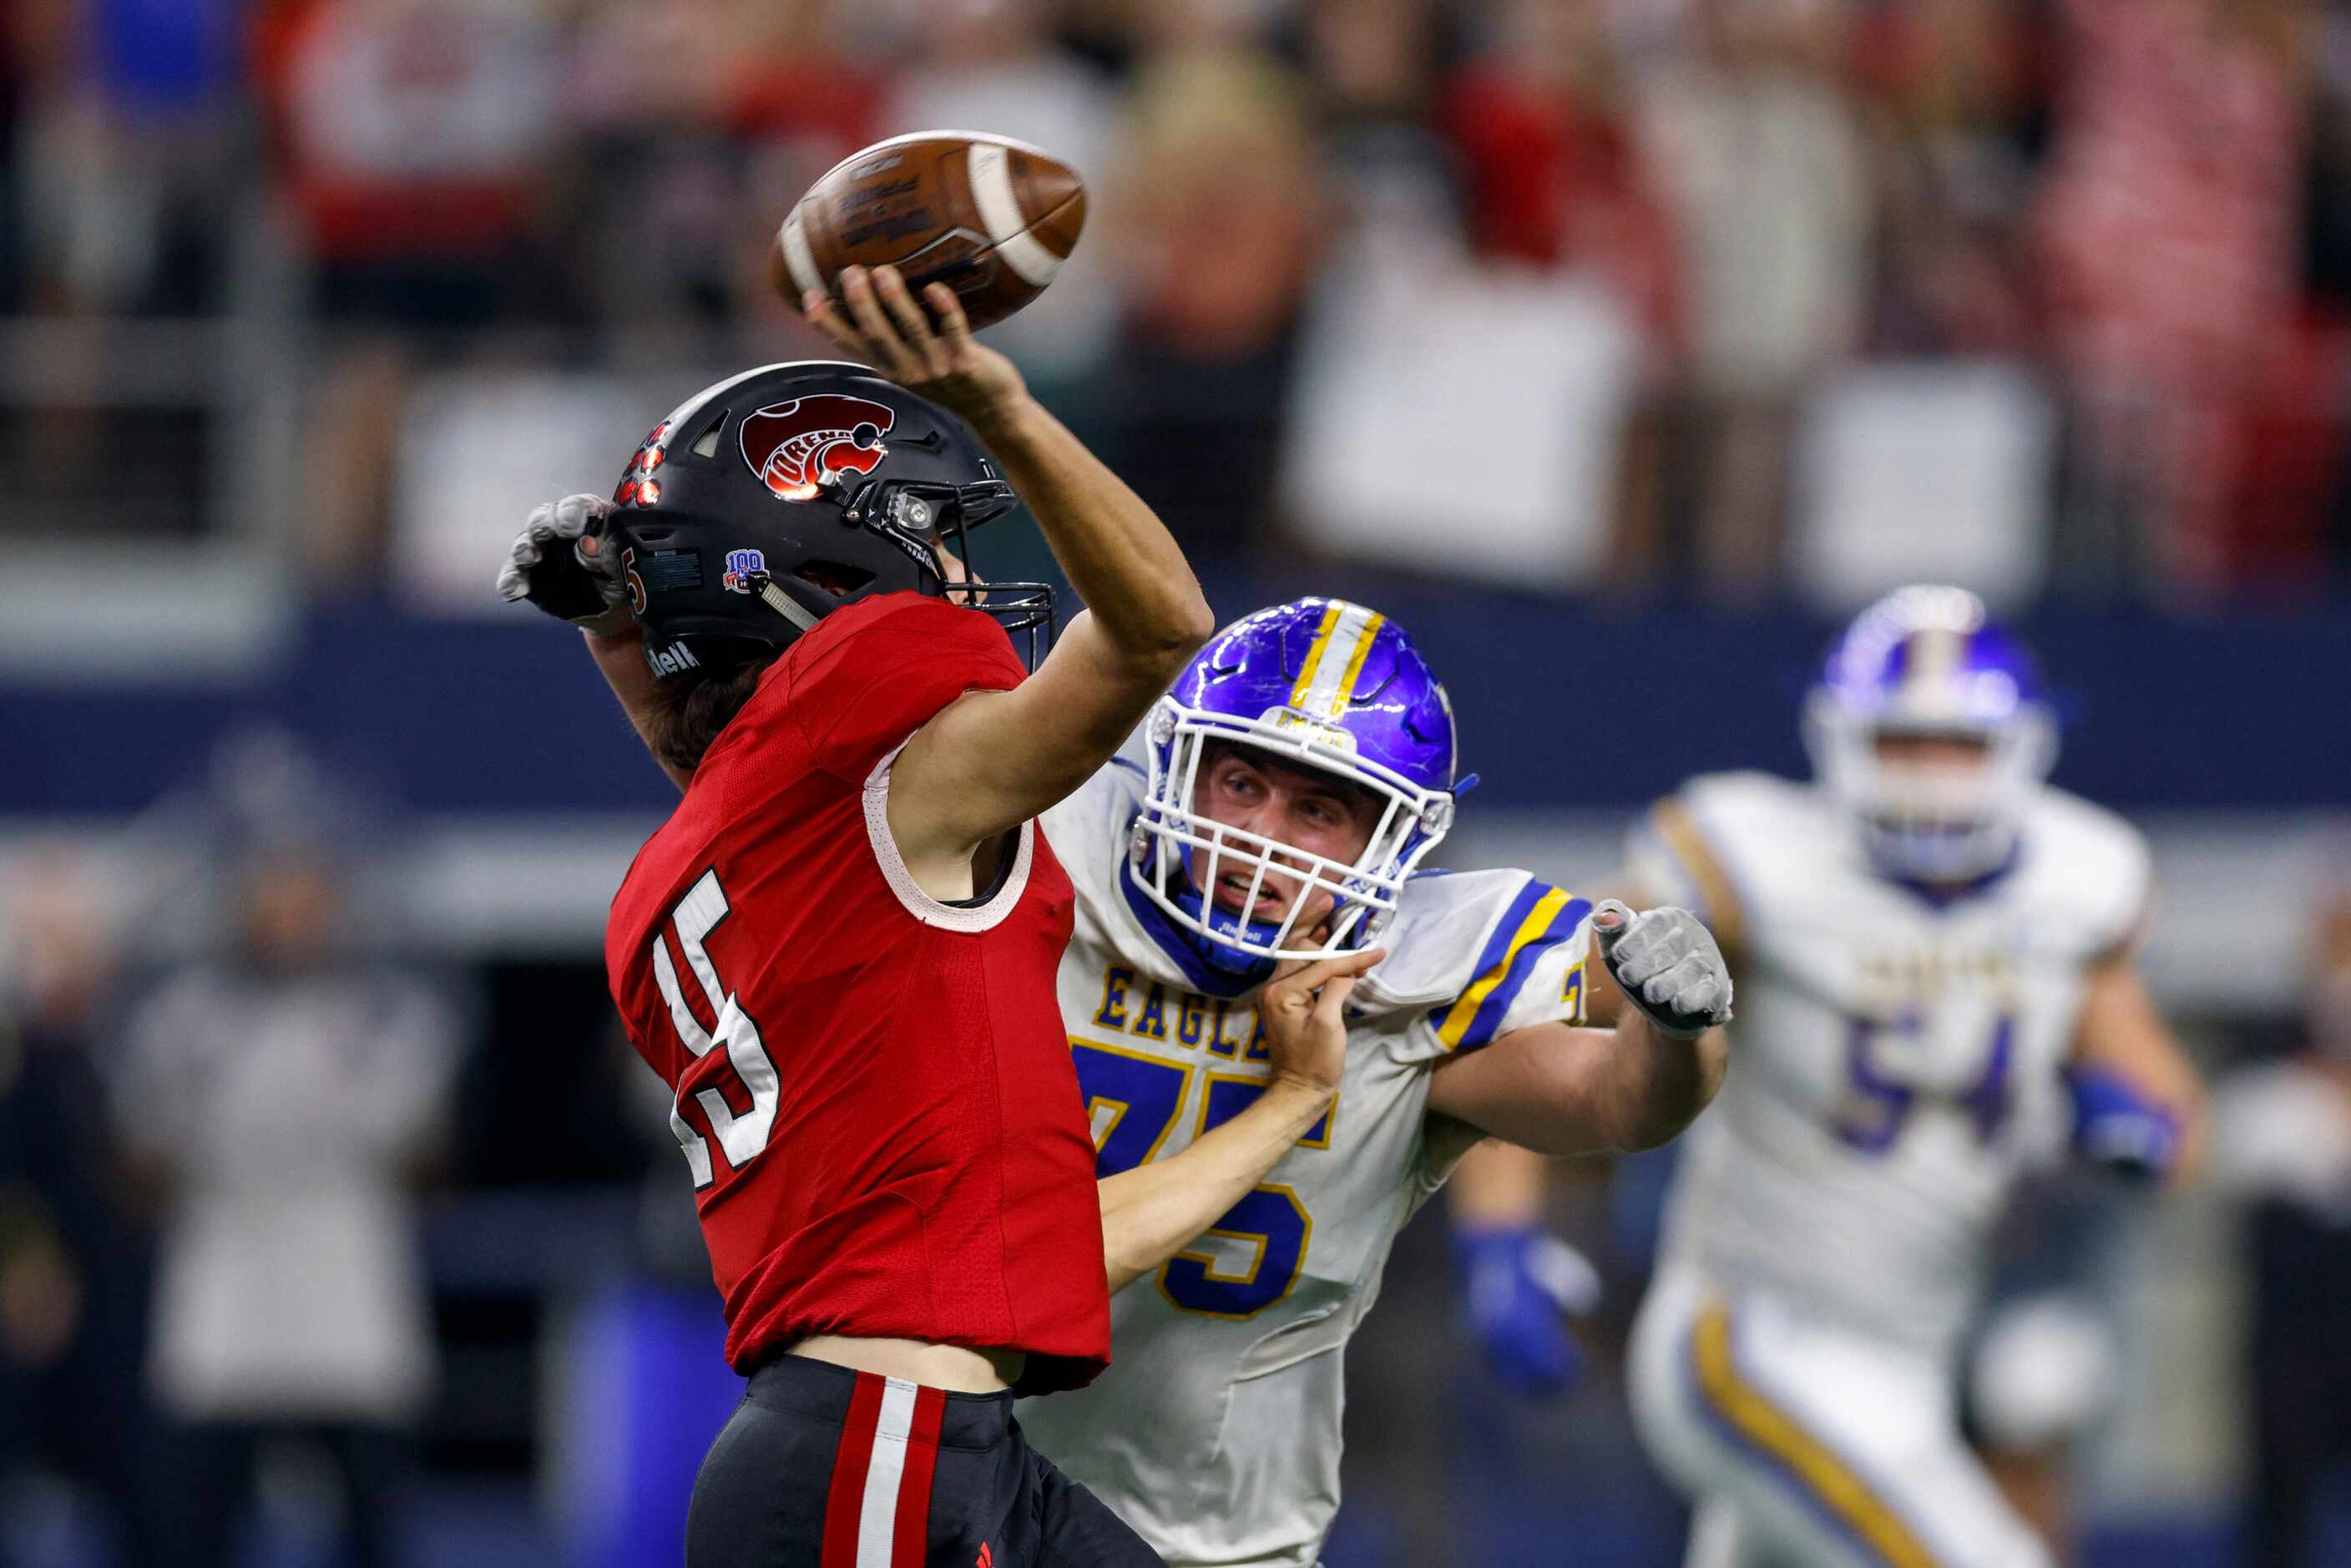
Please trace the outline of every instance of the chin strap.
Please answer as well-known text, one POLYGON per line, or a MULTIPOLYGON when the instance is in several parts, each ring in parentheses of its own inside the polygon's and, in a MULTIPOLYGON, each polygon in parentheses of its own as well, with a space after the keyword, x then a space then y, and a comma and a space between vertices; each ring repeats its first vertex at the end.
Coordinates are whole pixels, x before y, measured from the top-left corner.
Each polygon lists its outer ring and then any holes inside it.
MULTIPOLYGON (((1146 934, 1189 974, 1194 984, 1220 995, 1237 995, 1270 977, 1275 961, 1232 952, 1196 930, 1177 924, 1141 892, 1142 862, 1135 858, 1124 857, 1117 873, 1128 903, 1146 934), (1217 981, 1230 982, 1234 989, 1227 991, 1217 981)), ((1180 900, 1192 895, 1178 892, 1175 896, 1180 900)))
MULTIPOLYGON (((1220 972, 1256 983, 1270 976, 1277 961, 1264 956, 1238 952, 1226 947, 1212 937, 1196 933, 1178 931, 1179 936, 1187 939, 1205 963, 1220 972)), ((1215 915, 1204 907, 1203 922, 1214 926, 1215 915)))
POLYGON ((775 582, 771 577, 762 573, 757 595, 768 606, 792 623, 803 633, 815 629, 819 617, 785 593, 775 582))
MULTIPOLYGON (((1220 921, 1244 936, 1255 936, 1250 927, 1263 925, 1268 941, 1274 927, 1239 915, 1228 915, 1217 909, 1207 894, 1192 887, 1174 891, 1172 896, 1193 915, 1209 932, 1174 926, 1168 928, 1176 939, 1185 942, 1205 965, 1220 973, 1255 984, 1270 976, 1274 961, 1228 948, 1209 935, 1218 929, 1220 921)), ((1180 852, 1187 885, 1192 881, 1189 848, 1180 852)))

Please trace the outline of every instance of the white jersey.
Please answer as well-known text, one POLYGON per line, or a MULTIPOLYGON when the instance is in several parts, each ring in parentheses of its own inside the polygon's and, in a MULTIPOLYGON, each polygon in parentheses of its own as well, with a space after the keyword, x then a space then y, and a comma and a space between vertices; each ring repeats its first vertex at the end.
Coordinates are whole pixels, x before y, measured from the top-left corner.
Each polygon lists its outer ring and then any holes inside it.
POLYGON ((2041 791, 2010 868, 1956 896, 1940 899, 1871 871, 1845 820, 1817 789, 1754 772, 1702 777, 1657 807, 1631 843, 1630 867, 1641 894, 1700 911, 1734 960, 1739 980, 1729 1067, 1718 1100, 1687 1139, 1667 1218, 1666 1261, 1733 1289, 1761 1288, 1816 1316, 1940 1356, 1948 1354, 1980 1287, 1989 1235, 2021 1166, 2049 1146, 2064 1113, 2058 1071, 2068 1056, 2088 969, 2130 942, 2150 902, 2149 858, 2140 834, 2116 816, 2060 790, 2041 791))
MULTIPOLYGON (((1172 1564, 1312 1563, 1339 1503, 1343 1345, 1373 1302, 1394 1237, 1478 1134, 1426 1111, 1431 1066, 1513 1030, 1582 1016, 1589 904, 1515 871, 1415 876, 1381 942, 1390 954, 1352 993, 1347 1064, 1332 1111, 1198 1242, 1113 1298, 1113 1363, 1090 1388, 1023 1403, 1019 1418, 1040 1450, 1095 1492, 1172 1564)), ((1132 768, 1113 764, 1043 819, 1048 837, 1076 888, 1076 932, 1061 967, 1061 998, 1105 1176, 1177 1151, 1253 1101, 1270 1071, 1252 993, 1228 998, 1188 946, 1157 940, 1158 918, 1125 880, 1125 853, 1142 786, 1132 768)))

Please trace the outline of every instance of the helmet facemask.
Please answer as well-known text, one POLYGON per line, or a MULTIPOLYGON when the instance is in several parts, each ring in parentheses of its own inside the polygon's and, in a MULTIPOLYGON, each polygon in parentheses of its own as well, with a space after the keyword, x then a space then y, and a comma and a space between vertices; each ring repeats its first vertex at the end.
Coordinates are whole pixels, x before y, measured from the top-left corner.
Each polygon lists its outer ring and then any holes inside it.
POLYGON ((1130 847, 1134 880, 1142 895, 1176 925, 1231 956, 1256 962, 1330 957, 1369 946, 1392 917, 1405 880, 1452 825, 1452 792, 1426 789, 1356 753, 1347 730, 1289 709, 1253 719, 1185 706, 1172 697, 1160 700, 1149 721, 1150 775, 1130 847), (1273 760, 1329 774, 1370 794, 1378 813, 1364 847, 1352 862, 1339 862, 1215 820, 1196 808, 1204 760, 1211 742, 1227 742, 1273 760), (1332 899, 1322 941, 1301 926, 1318 891, 1332 899), (1260 894, 1284 883, 1294 884, 1275 919, 1254 915, 1260 894), (1221 906, 1215 893, 1227 875, 1247 880, 1238 913, 1221 906))
POLYGON ((1998 871, 2013 854, 2026 812, 2055 758, 2055 724, 2039 705, 2023 705, 2000 724, 1929 721, 1856 713, 1825 691, 1815 691, 1807 706, 1804 731, 1817 778, 1854 821, 1872 862, 1892 874, 1928 883, 1969 882, 1998 871), (1890 762, 1880 755, 1880 739, 1904 737, 1945 737, 1975 743, 1982 747, 1981 762, 1963 769, 1890 762))
MULTIPOLYGON (((1019 503, 1008 483, 994 478, 960 486, 914 480, 872 480, 852 473, 821 476, 819 488, 841 507, 844 524, 864 528, 903 549, 919 570, 924 589, 955 604, 990 615, 1021 648, 1025 663, 1033 671, 1049 650, 1055 625, 1055 590, 1043 581, 989 581, 972 572, 970 533, 1019 503)), ((790 593, 765 571, 751 573, 750 591, 801 632, 811 629, 821 612, 811 612, 805 601, 821 594, 846 601, 866 585, 828 581, 820 570, 797 572, 804 586, 790 593)))
POLYGON ((1025 637, 1023 657, 1033 671, 1049 649, 1055 626, 1055 590, 1043 581, 992 581, 979 578, 972 569, 971 532, 1018 506, 1018 496, 987 462, 988 479, 957 486, 920 481, 867 480, 854 475, 841 476, 854 482, 841 496, 845 521, 868 527, 921 555, 941 580, 940 596, 953 603, 990 615, 1015 639, 1025 637))

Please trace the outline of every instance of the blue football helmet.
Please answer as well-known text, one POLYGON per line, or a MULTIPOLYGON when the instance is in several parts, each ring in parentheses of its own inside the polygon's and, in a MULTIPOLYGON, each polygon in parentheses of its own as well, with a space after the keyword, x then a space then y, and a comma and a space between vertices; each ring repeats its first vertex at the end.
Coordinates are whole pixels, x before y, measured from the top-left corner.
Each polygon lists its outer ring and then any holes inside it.
POLYGON ((1134 826, 1128 871, 1131 885, 1211 969, 1243 979, 1263 978, 1277 959, 1325 957, 1370 945, 1393 915, 1405 880, 1451 826, 1455 801, 1456 733, 1447 694, 1400 626, 1363 606, 1333 599, 1310 598, 1254 612, 1223 631, 1190 663, 1148 719, 1149 768, 1145 800, 1134 826), (1341 863, 1211 820, 1194 809, 1204 752, 1211 741, 1246 746, 1287 763, 1326 770, 1369 792, 1381 807, 1376 826, 1353 863, 1341 863), (1205 893, 1228 873, 1250 878, 1241 911, 1254 910, 1269 874, 1298 884, 1278 921, 1222 909, 1205 893), (1318 887, 1334 899, 1322 941, 1296 927, 1318 887))
POLYGON ((1896 591, 1863 612, 1834 646, 1805 708, 1804 735, 1818 780, 1850 815, 1874 863, 1887 874, 1925 883, 1966 882, 1996 873, 2014 853, 2024 817, 2056 758, 2056 726, 2031 653, 1989 618, 1975 594, 1952 587, 1914 586, 1896 591), (1980 742, 1984 751, 1980 767, 1927 769, 1882 760, 1877 742, 1890 736, 1947 737, 1980 742))

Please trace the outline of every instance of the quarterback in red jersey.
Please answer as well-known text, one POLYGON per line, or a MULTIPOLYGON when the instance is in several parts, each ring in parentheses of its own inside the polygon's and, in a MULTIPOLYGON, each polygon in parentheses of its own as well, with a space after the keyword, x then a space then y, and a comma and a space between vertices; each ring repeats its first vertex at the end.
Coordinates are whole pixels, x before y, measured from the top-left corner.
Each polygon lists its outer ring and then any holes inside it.
POLYGON ((1012 691, 1026 673, 995 622, 938 598, 896 593, 842 606, 786 650, 705 755, 680 808, 638 855, 611 908, 606 952, 615 998, 639 1050, 677 1091, 672 1127, 684 1146, 729 1320, 728 1359, 740 1369, 816 1335, 877 1336, 1026 1354, 1024 1392, 1084 1383, 1107 1355, 1098 1255, 1068 1240, 1097 1222, 1091 1137, 1073 1113, 1077 1089, 1034 1044, 1061 1036, 1057 999, 1035 977, 1067 945, 1072 894, 1045 841, 1024 821, 979 897, 935 899, 909 874, 882 806, 900 746, 966 690, 1012 691))
POLYGON ((581 624, 599 667, 685 798, 634 862, 614 904, 606 947, 613 992, 636 1048, 676 1091, 670 1123, 685 1153, 728 1322, 728 1357, 752 1384, 698 1479, 687 1537, 691 1566, 1156 1563, 1140 1540, 1020 1439, 1010 1396, 1082 1385, 1109 1357, 1107 1290, 1092 1142, 1053 988, 1071 924, 1071 887, 1031 819, 1102 766, 1213 625, 1190 570, 1155 517, 1029 396, 1008 361, 973 341, 948 290, 927 293, 936 329, 893 273, 844 277, 847 314, 820 304, 810 319, 878 366, 812 362, 761 368, 706 389, 658 424, 632 458, 611 505, 549 508, 517 542, 500 591, 581 624), (969 529, 1011 506, 1017 487, 1088 606, 1029 675, 1004 629, 1050 628, 1050 593, 1032 585, 964 586, 969 529))

